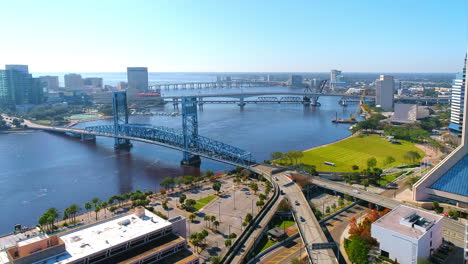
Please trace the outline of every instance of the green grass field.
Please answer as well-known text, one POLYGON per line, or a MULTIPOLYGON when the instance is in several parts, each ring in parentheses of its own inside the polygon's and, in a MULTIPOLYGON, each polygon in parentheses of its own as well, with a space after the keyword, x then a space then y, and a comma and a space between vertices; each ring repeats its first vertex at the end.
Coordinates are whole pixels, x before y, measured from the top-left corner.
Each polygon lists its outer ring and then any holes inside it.
POLYGON ((364 135, 360 136, 355 136, 333 144, 304 152, 304 156, 301 161, 305 164, 315 165, 318 171, 345 172, 352 172, 352 165, 358 165, 361 170, 367 167, 367 160, 372 157, 377 158, 377 167, 384 169, 385 168, 392 167, 403 164, 407 164, 410 162, 404 159, 404 155, 409 151, 417 151, 424 158, 424 154, 420 149, 416 148, 414 143, 401 140, 402 145, 393 144, 382 138, 377 135, 371 135, 367 136, 364 135), (392 156, 396 161, 390 164, 384 165, 384 161, 387 156, 392 156), (335 167, 329 166, 324 164, 325 161, 334 163, 335 167))
POLYGON ((209 203, 211 201, 216 198, 216 195, 212 195, 210 196, 209 196, 196 200, 196 203, 194 207, 198 210, 199 210, 209 203))

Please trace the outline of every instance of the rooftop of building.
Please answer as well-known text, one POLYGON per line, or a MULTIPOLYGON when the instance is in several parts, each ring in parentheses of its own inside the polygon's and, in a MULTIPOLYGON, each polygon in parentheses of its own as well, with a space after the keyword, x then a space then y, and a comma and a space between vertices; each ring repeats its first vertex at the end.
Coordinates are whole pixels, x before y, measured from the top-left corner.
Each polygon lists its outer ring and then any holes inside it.
POLYGON ((464 196, 468 196, 468 155, 466 155, 452 167, 450 168, 448 172, 441 177, 434 183, 432 184, 430 188, 451 193, 458 194, 464 196))
POLYGON ((385 215, 373 223, 372 225, 376 225, 386 229, 394 231, 406 236, 417 239, 423 235, 436 223, 440 221, 443 217, 426 211, 411 207, 403 205, 399 205, 390 212, 385 215))
MULTIPOLYGON (((172 223, 144 209, 144 214, 140 217, 136 213, 128 213, 116 216, 112 218, 89 225, 83 226, 78 228, 58 235, 61 240, 65 243, 65 252, 40 261, 37 263, 56 263, 60 261, 64 264, 84 257, 125 242, 142 236, 149 233, 168 227, 172 223)), ((19 242, 17 246, 22 247, 36 242, 41 238, 35 237, 19 242)))
POLYGON ((145 210, 145 216, 139 217, 135 214, 128 214, 117 217, 110 220, 98 223, 60 236, 61 239, 65 242, 67 252, 71 254, 74 259, 83 257, 130 240, 134 239, 143 235, 166 227, 172 224, 168 221, 163 219, 147 210, 145 210))

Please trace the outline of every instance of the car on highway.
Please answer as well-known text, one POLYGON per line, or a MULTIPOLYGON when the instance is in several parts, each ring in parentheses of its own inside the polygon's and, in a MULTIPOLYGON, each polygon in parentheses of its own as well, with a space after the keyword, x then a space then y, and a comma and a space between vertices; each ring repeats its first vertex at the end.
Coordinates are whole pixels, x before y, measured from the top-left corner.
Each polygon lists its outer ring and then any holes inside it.
POLYGON ((297 206, 301 205, 300 204, 296 199, 295 204, 297 206))
POLYGON ((301 216, 300 215, 300 220, 301 222, 305 222, 305 219, 301 216))
POLYGON ((361 193, 357 190, 355 189, 354 189, 353 192, 357 194, 361 193))
POLYGON ((247 195, 251 195, 251 193, 252 192, 248 191, 244 193, 247 195))

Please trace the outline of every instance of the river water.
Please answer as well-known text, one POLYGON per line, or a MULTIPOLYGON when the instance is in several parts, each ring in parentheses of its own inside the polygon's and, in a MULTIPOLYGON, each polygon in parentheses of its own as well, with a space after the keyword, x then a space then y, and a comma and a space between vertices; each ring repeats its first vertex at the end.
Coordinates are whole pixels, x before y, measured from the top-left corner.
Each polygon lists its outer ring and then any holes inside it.
MULTIPOLYGON (((0 233, 12 232, 14 224, 35 225, 39 216, 49 207, 57 207, 60 211, 74 203, 84 207, 84 203, 95 197, 107 200, 109 196, 137 189, 144 190, 158 190, 160 181, 165 177, 199 173, 199 169, 179 166, 183 153, 154 145, 133 142, 134 146, 129 152, 114 150, 112 138, 97 138, 96 143, 84 142, 69 137, 42 132, 28 133, 0 134, 0 233)), ((251 151, 257 162, 268 158, 270 153, 276 151, 303 150, 336 141, 350 135, 347 125, 335 124, 331 123, 337 112, 340 117, 348 117, 355 109, 354 105, 344 109, 337 102, 340 97, 320 97, 321 107, 313 108, 306 108, 298 104, 270 104, 248 105, 241 109, 236 105, 213 105, 205 104, 203 111, 199 111, 199 134, 251 151)), ((177 128, 181 128, 181 116, 143 116, 130 116, 130 122, 160 125, 177 128)), ((201 170, 224 171, 233 167, 202 158, 201 170)), ((289 88, 277 87, 269 88, 244 88, 244 91, 285 91, 289 88)), ((175 92, 163 92, 167 94, 184 94, 199 93, 199 91, 183 90, 175 92)), ((171 103, 151 111, 174 111, 171 103)), ((77 125, 82 126, 110 123, 107 119, 77 125)), ((203 91, 209 93, 214 91, 203 91)))

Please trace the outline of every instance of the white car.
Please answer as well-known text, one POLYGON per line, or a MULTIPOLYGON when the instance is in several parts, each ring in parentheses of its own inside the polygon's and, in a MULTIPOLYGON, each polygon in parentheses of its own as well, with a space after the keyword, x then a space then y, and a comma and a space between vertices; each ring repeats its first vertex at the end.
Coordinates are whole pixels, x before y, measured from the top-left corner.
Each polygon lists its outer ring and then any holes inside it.
POLYGON ((357 190, 355 189, 354 189, 353 192, 357 194, 361 193, 357 190))

